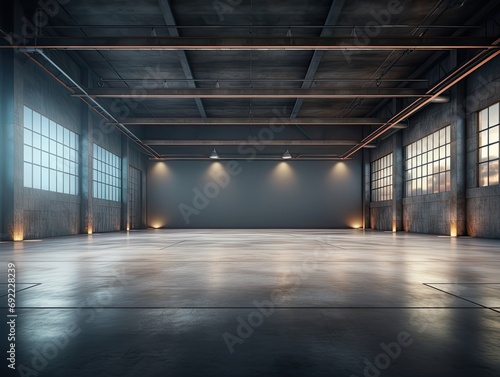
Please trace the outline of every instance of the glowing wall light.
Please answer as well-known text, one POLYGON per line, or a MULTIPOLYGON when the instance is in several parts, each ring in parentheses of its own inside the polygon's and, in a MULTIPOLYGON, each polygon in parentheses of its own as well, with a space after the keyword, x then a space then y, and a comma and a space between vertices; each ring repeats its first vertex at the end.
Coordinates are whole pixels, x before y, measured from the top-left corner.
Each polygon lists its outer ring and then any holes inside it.
POLYGON ((453 237, 457 237, 458 235, 457 225, 455 224, 451 224, 450 227, 450 236, 453 237))
POLYGON ((11 238, 13 241, 23 241, 24 239, 24 226, 23 221, 17 218, 18 219, 14 219, 14 223, 13 224, 10 228, 10 232, 11 238))

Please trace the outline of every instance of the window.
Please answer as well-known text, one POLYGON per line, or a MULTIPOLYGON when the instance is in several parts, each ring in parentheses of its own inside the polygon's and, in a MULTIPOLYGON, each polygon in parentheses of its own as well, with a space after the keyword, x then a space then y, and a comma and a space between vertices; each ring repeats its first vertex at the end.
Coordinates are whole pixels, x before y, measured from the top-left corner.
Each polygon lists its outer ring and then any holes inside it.
POLYGON ((25 106, 24 111, 24 186, 31 188, 73 195, 78 195, 79 178, 78 174, 79 152, 79 135, 25 106))
POLYGON ((451 140, 451 128, 448 126, 411 144, 406 146, 405 189, 407 197, 445 192, 450 190, 450 182, 451 176, 450 172, 451 156, 450 144, 451 140))
POLYGON ((378 201, 392 200, 393 193, 392 189, 393 179, 392 171, 393 167, 393 155, 392 153, 371 163, 371 201, 375 202, 378 201))
POLYGON ((478 137, 479 143, 479 154, 478 158, 479 164, 479 186, 499 185, 499 122, 500 102, 499 102, 483 110, 479 114, 479 133, 478 137))
POLYGON ((94 143, 93 150, 93 197, 95 198, 113 201, 121 201, 121 158, 102 148, 95 144, 94 143))

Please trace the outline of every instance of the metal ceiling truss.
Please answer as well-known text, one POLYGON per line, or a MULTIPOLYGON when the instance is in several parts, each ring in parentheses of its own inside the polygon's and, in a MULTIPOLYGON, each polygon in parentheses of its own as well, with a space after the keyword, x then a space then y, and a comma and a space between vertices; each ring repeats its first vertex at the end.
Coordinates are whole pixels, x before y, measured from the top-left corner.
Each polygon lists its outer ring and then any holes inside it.
MULTIPOLYGON (((287 118, 197 118, 164 118, 125 118, 119 120, 120 124, 128 126, 196 126, 200 125, 221 126, 259 126, 286 125, 319 126, 378 126, 386 124, 389 120, 386 118, 297 118, 293 119, 287 118)), ((406 124, 402 123, 394 125, 395 128, 406 128, 406 124)), ((112 125, 118 123, 108 123, 112 125)))
MULTIPOLYGON (((493 59, 500 55, 500 50, 495 50, 489 49, 480 52, 467 62, 456 69, 427 92, 432 97, 418 99, 406 107, 389 120, 388 123, 380 127, 362 140, 358 145, 352 148, 340 157, 348 158, 358 151, 377 139, 393 128, 393 124, 405 121, 409 117, 417 112, 430 103, 431 103, 433 98, 436 98, 451 88, 463 79, 493 59)), ((497 47, 500 42, 499 38, 492 43, 497 47)))
MULTIPOLYGON (((219 98, 223 99, 246 98, 306 98, 329 99, 360 98, 406 98, 410 97, 425 98, 432 97, 423 89, 401 88, 321 88, 305 89, 271 88, 173 88, 162 89, 124 88, 88 88, 84 94, 73 94, 74 97, 89 96, 92 98, 112 98, 171 99, 194 98, 219 98)), ((447 101, 446 97, 435 98, 435 100, 447 101)))
POLYGON ((21 44, 10 44, 6 38, 0 40, 0 48, 21 49, 31 50, 36 49, 89 50, 282 50, 335 50, 339 51, 354 50, 444 50, 467 49, 487 49, 498 50, 499 46, 493 46, 494 38, 484 37, 375 37, 362 40, 358 37, 242 37, 191 37, 135 36, 117 37, 42 37, 27 39, 21 44))

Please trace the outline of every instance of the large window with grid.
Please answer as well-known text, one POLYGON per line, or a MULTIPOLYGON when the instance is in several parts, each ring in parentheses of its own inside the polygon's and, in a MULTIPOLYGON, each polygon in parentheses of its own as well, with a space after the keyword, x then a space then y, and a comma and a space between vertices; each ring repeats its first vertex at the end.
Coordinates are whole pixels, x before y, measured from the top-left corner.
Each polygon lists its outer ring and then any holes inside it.
POLYGON ((121 158, 105 149, 95 144, 94 143, 93 150, 93 197, 95 198, 113 201, 121 201, 121 158))
POLYGON ((375 202, 380 201, 392 200, 393 192, 392 188, 393 180, 393 154, 391 153, 371 163, 371 201, 375 202))
POLYGON ((405 147, 406 156, 405 167, 405 192, 407 197, 445 192, 450 190, 450 178, 451 150, 450 146, 451 138, 451 128, 448 126, 415 142, 405 147))
POLYGON ((499 185, 499 156, 500 152, 499 147, 499 124, 500 102, 493 105, 479 112, 479 154, 478 158, 479 164, 479 186, 499 185))
POLYGON ((78 178, 79 148, 79 135, 51 120, 30 108, 25 106, 24 111, 24 187, 38 189, 73 195, 78 195, 79 176, 78 178))

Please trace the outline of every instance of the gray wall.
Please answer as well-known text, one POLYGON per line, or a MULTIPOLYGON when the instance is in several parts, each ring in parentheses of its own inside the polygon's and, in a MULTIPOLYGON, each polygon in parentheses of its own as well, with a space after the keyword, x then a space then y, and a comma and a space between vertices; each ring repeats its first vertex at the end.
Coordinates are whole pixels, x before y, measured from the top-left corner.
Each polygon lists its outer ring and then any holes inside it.
MULTIPOLYGON (((129 163, 146 174, 147 160, 120 132, 103 124, 104 120, 58 83, 43 70, 23 54, 9 51, 1 51, 0 56, 1 74, 0 149, 0 185, 1 210, 0 221, 1 239, 10 240, 30 239, 86 233, 90 231, 99 232, 114 231, 126 228, 127 206, 127 175, 123 174, 124 201, 118 202, 92 199, 92 143, 95 143, 122 157, 127 171, 129 163), (24 187, 23 160, 24 109, 25 105, 80 135, 80 195, 69 195, 24 187)), ((86 86, 92 86, 91 75, 65 55, 58 55, 57 62, 72 77, 86 86)), ((147 221, 144 215, 144 226, 147 221)))
MULTIPOLYGON (((500 186, 478 187, 478 111, 500 100, 500 66, 495 59, 476 71, 452 90, 450 103, 430 105, 409 119, 409 128, 399 132, 403 147, 450 124, 452 140, 451 146, 452 160, 451 169, 452 183, 450 192, 405 198, 399 201, 402 205, 402 226, 400 230, 412 232, 449 235, 454 233, 476 237, 493 238, 500 238, 500 186), (460 147, 462 134, 465 139, 464 148, 460 147)), ((390 230, 390 220, 394 215, 394 208, 396 200, 383 202, 370 202, 370 215, 365 226, 382 230, 390 230)), ((377 149, 370 151, 369 161, 373 161, 389 153, 398 151, 393 140, 398 135, 394 135, 379 144, 377 149)), ((434 68, 428 75, 432 82, 439 79, 433 76, 439 68, 434 68)), ((388 116, 381 113, 377 116, 388 116)), ((394 183, 393 190, 398 188, 394 183)))
POLYGON ((192 161, 150 162, 148 173, 148 224, 153 227, 226 228, 333 228, 358 227, 362 225, 361 160, 353 160, 344 162, 324 161, 236 161, 230 162, 192 161), (220 188, 218 195, 214 185, 215 181, 211 174, 217 173, 223 176, 232 168, 230 164, 238 164, 237 168, 231 170, 239 173, 233 175, 225 188, 220 188), (202 192, 208 187, 208 195, 214 196, 205 203, 202 199, 193 204, 196 189, 202 192), (185 204, 184 210, 196 212, 188 217, 189 225, 178 207, 185 204))

